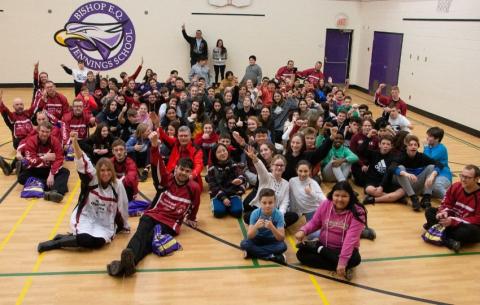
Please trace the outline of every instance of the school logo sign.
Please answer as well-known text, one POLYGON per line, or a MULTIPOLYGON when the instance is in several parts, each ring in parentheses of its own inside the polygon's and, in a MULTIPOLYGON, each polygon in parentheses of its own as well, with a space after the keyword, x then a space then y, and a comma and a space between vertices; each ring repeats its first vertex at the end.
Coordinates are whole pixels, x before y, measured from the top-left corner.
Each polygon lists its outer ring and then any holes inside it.
POLYGON ((135 32, 133 24, 127 14, 120 8, 116 5, 108 2, 100 1, 92 1, 81 6, 74 11, 62 30, 57 31, 54 36, 54 40, 60 45, 68 48, 73 57, 77 60, 84 60, 85 66, 93 70, 101 71, 110 70, 118 67, 125 63, 132 53, 135 45, 135 32))

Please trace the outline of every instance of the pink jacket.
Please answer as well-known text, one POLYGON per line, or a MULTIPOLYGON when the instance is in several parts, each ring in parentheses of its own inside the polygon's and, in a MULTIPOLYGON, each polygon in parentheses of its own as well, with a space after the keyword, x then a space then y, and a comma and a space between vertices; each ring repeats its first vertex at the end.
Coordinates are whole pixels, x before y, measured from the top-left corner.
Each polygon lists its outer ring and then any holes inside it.
MULTIPOLYGON (((359 248, 360 235, 364 228, 364 224, 356 219, 351 211, 347 210, 343 212, 339 213, 335 211, 332 201, 327 199, 321 203, 311 220, 300 229, 302 231, 307 235, 321 229, 319 239, 321 244, 329 248, 337 249, 341 249, 339 261, 339 265, 346 266, 355 248, 359 248)), ((362 220, 365 218, 364 211, 358 208, 358 212, 362 220)))

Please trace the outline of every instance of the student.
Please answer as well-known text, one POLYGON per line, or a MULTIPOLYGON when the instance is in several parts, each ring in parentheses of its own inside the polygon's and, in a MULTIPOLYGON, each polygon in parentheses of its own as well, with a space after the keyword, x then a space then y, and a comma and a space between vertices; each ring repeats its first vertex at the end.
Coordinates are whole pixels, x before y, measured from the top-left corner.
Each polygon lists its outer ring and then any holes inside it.
POLYGON ((262 77, 262 70, 261 68, 256 62, 257 59, 255 55, 251 55, 249 58, 249 64, 246 68, 245 74, 241 81, 242 85, 243 83, 244 85, 249 78, 253 83, 256 86, 261 83, 262 77))
POLYGON ((432 195, 433 197, 442 199, 445 195, 447 190, 450 186, 452 181, 452 174, 448 165, 448 154, 447 147, 441 143, 444 135, 444 130, 438 127, 432 127, 427 130, 427 144, 424 148, 423 154, 442 164, 443 168, 435 178, 432 189, 432 195))
POLYGON ((150 148, 150 142, 148 138, 151 131, 146 123, 140 123, 137 128, 135 132, 129 139, 126 143, 126 147, 128 156, 134 160, 136 165, 139 172, 139 181, 144 182, 148 177, 149 167, 148 160, 148 156, 150 148))
POLYGON ((87 79, 87 74, 89 70, 85 68, 85 65, 83 60, 79 60, 77 63, 78 67, 78 69, 71 69, 63 64, 61 64, 61 66, 67 74, 69 74, 73 76, 74 84, 74 93, 76 97, 80 92, 82 87, 87 79))
POLYGON ((218 39, 215 47, 212 52, 212 59, 214 68, 215 76, 215 83, 218 84, 218 77, 220 73, 221 79, 222 80, 224 80, 225 76, 225 72, 227 56, 227 50, 224 45, 222 39, 218 39))
POLYGON ((111 160, 104 158, 100 159, 95 168, 87 156, 80 148, 78 141, 76 132, 71 132, 70 137, 74 150, 76 167, 82 183, 79 198, 79 203, 73 211, 71 217, 70 224, 73 234, 64 235, 60 234, 51 240, 38 244, 38 252, 42 252, 65 247, 80 247, 92 249, 97 249, 112 241, 118 231, 130 232, 130 227, 128 223, 128 201, 126 193, 122 183, 117 180, 115 170, 111 160))
POLYGON ((403 131, 411 132, 409 131, 414 128, 413 127, 413 126, 407 118, 401 114, 397 108, 391 105, 390 106, 389 110, 389 115, 388 122, 396 132, 403 131))
POLYGON ((410 197, 412 204, 412 209, 417 212, 422 208, 427 208, 431 206, 431 201, 432 187, 435 177, 444 165, 436 162, 432 159, 422 153, 418 152, 420 142, 417 136, 410 134, 405 137, 404 142, 407 147, 401 154, 398 161, 398 165, 395 170, 395 177, 396 181, 404 190, 406 194, 410 197), (418 200, 417 194, 424 194, 420 203, 418 200))
POLYGON ((121 132, 120 137, 122 140, 126 142, 135 132, 137 128, 139 123, 138 120, 138 115, 137 110, 132 108, 127 110, 127 106, 124 106, 118 118, 121 128, 121 132), (124 116, 125 114, 127 115, 127 119, 126 120, 124 116))
POLYGON ((352 164, 359 161, 358 156, 353 153, 350 149, 344 146, 344 139, 342 134, 337 133, 334 138, 332 147, 322 162, 322 174, 325 181, 334 182, 339 182, 347 180, 350 173, 352 164))
POLYGON ((47 121, 39 125, 38 134, 32 134, 26 138, 24 147, 22 148, 25 156, 24 160, 22 161, 26 168, 19 173, 18 178, 18 182, 23 186, 29 177, 35 177, 44 182, 47 190, 44 194, 44 199, 58 203, 62 201, 65 195, 68 191, 67 183, 70 174, 69 170, 63 167, 64 156, 60 141, 51 135, 53 126, 47 121))
POLYGON ((111 158, 112 156, 112 145, 114 138, 109 130, 108 126, 104 123, 99 123, 94 133, 83 142, 84 151, 94 165, 97 163, 100 158, 104 157, 111 158))
POLYGON ((241 217, 243 210, 241 196, 245 192, 246 184, 246 179, 243 173, 243 166, 240 164, 234 163, 229 154, 228 148, 222 144, 217 144, 212 148, 210 157, 211 159, 211 165, 208 169, 208 173, 205 179, 208 182, 211 201, 212 210, 214 217, 221 218, 229 214, 236 218, 241 217))
POLYGON ((194 140, 194 144, 202 148, 203 152, 203 161, 205 166, 208 165, 208 160, 209 162, 211 148, 217 143, 219 138, 218 134, 214 132, 213 124, 212 123, 207 121, 203 125, 203 132, 198 134, 197 135, 194 140))
POLYGON ((367 213, 365 209, 358 201, 350 184, 346 180, 335 184, 331 191, 327 196, 328 199, 323 202, 314 214, 313 218, 296 233, 295 237, 299 242, 296 256, 301 263, 310 267, 318 268, 335 271, 338 276, 344 277, 349 280, 352 278, 352 268, 360 264, 361 258, 358 250, 360 245, 359 241, 361 233, 366 224, 367 218, 367 213), (320 234, 318 242, 305 243, 306 238, 310 233, 320 230, 320 234))
POLYGON ((244 259, 249 257, 258 258, 269 260, 282 264, 286 264, 286 257, 283 253, 288 249, 284 241, 285 236, 284 221, 282 214, 275 206, 275 191, 268 188, 262 188, 259 193, 260 208, 253 211, 250 217, 249 225, 247 235, 247 239, 243 240, 240 245, 241 249, 244 250, 244 259))
POLYGON ((256 195, 251 201, 247 201, 248 195, 245 199, 244 204, 245 213, 244 214, 244 219, 245 223, 250 224, 250 215, 253 210, 261 207, 260 198, 260 193, 256 190, 271 189, 275 192, 275 208, 278 209, 283 216, 286 228, 298 220, 298 216, 296 213, 288 211, 290 198, 289 195, 289 183, 284 179, 282 177, 286 164, 286 158, 279 154, 274 155, 269 163, 267 163, 270 168, 270 172, 268 172, 267 168, 263 162, 257 157, 257 153, 252 146, 248 146, 245 152, 252 161, 258 174, 258 188, 254 189, 251 194, 256 195))
POLYGON ((373 138, 374 132, 370 131, 369 134, 363 143, 359 146, 359 150, 363 155, 367 156, 361 170, 361 174, 363 177, 365 184, 365 192, 366 196, 363 201, 363 204, 373 204, 379 202, 395 202, 401 199, 405 195, 405 191, 396 183, 392 181, 393 170, 392 165, 395 159, 395 156, 392 150, 393 148, 393 139, 390 135, 383 136, 378 144, 379 149, 373 150, 369 148, 373 138))
POLYGON ((120 139, 116 139, 112 144, 112 150, 113 156, 111 159, 114 165, 116 174, 118 179, 122 182, 125 188, 129 202, 135 199, 138 193, 138 172, 137 167, 134 160, 127 156, 126 145, 124 141, 120 139))
POLYGON ((460 182, 456 182, 448 189, 439 209, 430 207, 426 209, 425 214, 427 222, 423 228, 427 230, 433 225, 439 223, 445 227, 445 233, 444 244, 457 253, 463 245, 471 243, 476 243, 480 242, 480 187, 479 181, 480 177, 480 170, 477 166, 469 164, 464 167, 460 175, 460 182))
POLYGON ((309 221, 319 206, 326 198, 318 183, 310 177, 311 173, 311 164, 305 160, 301 160, 296 164, 297 177, 292 177, 289 181, 289 193, 291 208, 292 211, 300 215, 304 215, 307 221, 309 221))
POLYGON ((193 227, 197 227, 196 217, 199 207, 201 190, 198 184, 194 180, 189 178, 192 173, 194 165, 190 158, 181 158, 176 165, 173 173, 167 173, 164 163, 158 151, 159 142, 157 132, 152 132, 149 137, 152 144, 151 155, 152 164, 156 164, 156 168, 161 174, 160 184, 167 190, 161 193, 153 208, 145 212, 141 219, 134 235, 129 242, 126 248, 122 251, 120 260, 115 260, 107 265, 107 271, 110 276, 131 276, 136 272, 135 267, 144 257, 152 252, 152 241, 154 233, 154 227, 159 224, 162 229, 162 233, 174 236, 180 233, 181 226, 183 222, 193 227))

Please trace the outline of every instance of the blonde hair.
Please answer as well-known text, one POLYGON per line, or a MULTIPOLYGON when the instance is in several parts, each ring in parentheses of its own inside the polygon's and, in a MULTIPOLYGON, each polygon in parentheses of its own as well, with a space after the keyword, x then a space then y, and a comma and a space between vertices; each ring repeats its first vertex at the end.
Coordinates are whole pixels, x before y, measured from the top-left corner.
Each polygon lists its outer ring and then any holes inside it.
POLYGON ((96 174, 98 182, 101 183, 100 176, 100 171, 102 167, 102 166, 106 166, 108 170, 112 173, 112 177, 110 181, 108 182, 113 184, 116 183, 116 173, 114 165, 112 161, 108 158, 102 157, 97 162, 95 167, 96 169, 96 174))
POLYGON ((136 131, 135 132, 135 136, 137 139, 142 138, 144 133, 147 131, 148 127, 148 125, 144 123, 140 123, 137 127, 136 131))

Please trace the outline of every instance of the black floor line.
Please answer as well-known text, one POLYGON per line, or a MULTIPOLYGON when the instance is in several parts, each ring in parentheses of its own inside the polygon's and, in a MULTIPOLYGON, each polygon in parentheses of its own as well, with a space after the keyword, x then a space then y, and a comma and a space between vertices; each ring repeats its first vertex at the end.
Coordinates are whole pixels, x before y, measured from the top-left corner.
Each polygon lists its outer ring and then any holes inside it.
MULTIPOLYGON (((283 265, 294 270, 309 274, 329 280, 354 287, 371 291, 395 297, 416 301, 425 303, 429 304, 446 305, 451 305, 453 304, 412 296, 408 295, 386 290, 381 289, 360 284, 354 283, 344 280, 339 279, 319 273, 297 266, 290 264, 283 265)), ((186 224, 184 224, 196 231, 217 241, 236 249, 241 250, 239 246, 232 243, 216 236, 203 230, 198 228, 194 228, 186 224)), ((146 201, 151 201, 146 195, 139 191, 139 195, 143 197, 146 201)))
POLYGON ((0 205, 4 200, 10 193, 15 187, 18 183, 17 179, 9 188, 6 192, 0 199, 0 205))

